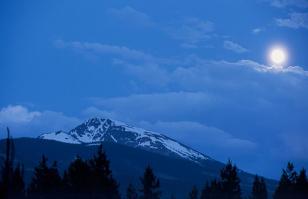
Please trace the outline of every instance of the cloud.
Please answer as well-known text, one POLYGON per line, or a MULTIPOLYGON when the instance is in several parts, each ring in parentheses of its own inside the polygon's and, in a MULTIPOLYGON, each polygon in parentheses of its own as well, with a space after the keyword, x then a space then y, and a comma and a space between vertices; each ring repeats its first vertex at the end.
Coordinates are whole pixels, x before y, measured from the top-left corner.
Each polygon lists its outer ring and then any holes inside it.
POLYGON ((251 153, 257 148, 257 144, 249 140, 237 138, 226 132, 220 129, 202 124, 197 122, 187 121, 166 122, 162 121, 158 121, 154 123, 144 121, 140 121, 138 125, 144 128, 165 134, 189 146, 194 146, 198 150, 205 152, 207 152, 207 155, 211 155, 214 157, 227 160, 230 156, 235 157, 242 155, 247 155, 251 153), (218 153, 220 151, 225 151, 227 150, 230 152, 227 154, 218 153))
POLYGON ((178 63, 178 61, 174 59, 167 59, 153 56, 142 51, 137 50, 122 46, 111 45, 98 43, 80 42, 68 42, 61 40, 55 40, 54 45, 58 48, 66 48, 71 49, 76 52, 86 56, 88 55, 97 56, 98 58, 103 57, 106 55, 112 55, 104 57, 109 59, 114 66, 118 66, 122 67, 123 71, 130 75, 132 75, 150 85, 153 84, 163 86, 167 84, 169 80, 169 73, 164 66, 170 65, 178 63))
POLYGON ((290 157, 293 157, 294 160, 306 159, 308 151, 308 146, 307 144, 308 140, 308 136, 305 135, 305 132, 301 132, 299 133, 294 133, 291 137, 290 134, 283 134, 280 136, 280 140, 282 144, 283 142, 282 146, 276 147, 278 148, 276 149, 282 152, 281 154, 280 152, 280 158, 284 154, 290 157), (281 147, 283 146, 287 146, 285 147, 281 147))
POLYGON ((113 59, 113 64, 117 65, 122 67, 126 73, 127 73, 136 77, 143 82, 149 84, 147 85, 165 86, 169 81, 168 73, 165 69, 160 67, 159 63, 155 62, 150 62, 134 63, 130 63, 126 61, 118 59, 113 59))
POLYGON ((137 50, 122 46, 111 45, 98 43, 80 42, 68 42, 61 40, 56 40, 54 43, 55 46, 59 48, 68 48, 73 50, 86 56, 89 54, 96 56, 101 57, 105 55, 111 55, 106 59, 110 59, 112 64, 115 66, 121 66, 124 71, 128 74, 132 75, 145 82, 149 84, 154 84, 162 86, 166 85, 168 82, 168 72, 160 66, 176 62, 168 59, 160 58, 153 56, 142 51, 137 50))
POLYGON ((297 66, 285 66, 281 67, 269 66, 261 64, 251 60, 240 60, 236 62, 231 62, 221 61, 221 63, 223 63, 233 65, 246 67, 250 67, 259 72, 270 73, 274 74, 285 73, 296 74, 306 76, 308 77, 308 71, 304 70, 303 67, 297 66))
POLYGON ((158 30, 166 33, 174 39, 180 41, 180 47, 193 49, 194 48, 198 48, 201 43, 209 39, 215 35, 211 33, 213 33, 214 29, 214 23, 208 20, 203 20, 196 17, 186 17, 179 22, 172 22, 167 25, 165 24, 169 22, 161 23, 158 23, 153 21, 150 16, 145 13, 139 11, 129 6, 117 9, 115 8, 108 9, 107 13, 114 17, 131 24, 139 25, 149 27, 154 27, 158 30))
POLYGON ((230 50, 237 53, 243 53, 248 52, 248 50, 240 45, 232 41, 227 41, 229 40, 225 41, 224 42, 224 48, 228 50, 230 50))
POLYGON ((0 112, 0 122, 3 123, 26 123, 30 122, 36 117, 40 117, 41 115, 41 113, 37 111, 30 112, 27 108, 20 105, 15 106, 9 105, 10 106, 4 107, 2 108, 0 112))
MULTIPOLYGON (((21 105, 11 105, 2 108, 0 112, 0 122, 1 126, 0 130, 4 132, 4 127, 10 127, 13 137, 19 137, 28 136, 35 137, 43 133, 52 132, 50 131, 66 130, 77 125, 81 121, 77 118, 67 116, 60 112, 48 111, 49 110, 43 111, 34 111, 30 110, 26 107, 21 105)), ((0 136, 1 138, 4 134, 0 136)))
POLYGON ((285 19, 280 18, 276 19, 276 23, 278 26, 290 28, 296 29, 303 28, 308 28, 308 13, 290 13, 289 16, 289 18, 283 18, 285 19))
MULTIPOLYGON (((196 90, 201 88, 205 85, 211 84, 215 81, 216 87, 221 87, 230 88, 231 84, 225 80, 236 78, 236 76, 243 74, 248 74, 253 77, 258 76, 252 72, 262 73, 266 73, 274 75, 279 75, 283 74, 307 76, 308 72, 299 66, 287 66, 279 68, 258 63, 252 60, 240 60, 233 62, 223 61, 212 61, 203 59, 195 55, 191 55, 183 57, 163 58, 152 55, 139 50, 129 48, 125 46, 120 46, 97 43, 81 42, 67 42, 60 40, 56 40, 55 45, 60 48, 68 48, 83 54, 91 54, 94 56, 103 57, 108 54, 105 58, 110 60, 113 66, 121 67, 122 71, 135 78, 134 81, 138 81, 147 85, 155 87, 166 88, 170 86, 177 88, 184 88, 190 90, 196 90), (223 75, 227 73, 229 74, 229 76, 223 75)), ((233 50, 240 52, 246 51, 240 46, 229 41, 225 41, 226 47, 233 50)))
MULTIPOLYGON (((166 120, 170 119, 171 121, 176 118, 180 119, 184 119, 187 115, 186 115, 189 110, 194 110, 198 113, 198 108, 200 105, 204 105, 204 103, 212 101, 214 103, 210 96, 205 93, 191 92, 169 92, 165 93, 141 94, 132 95, 128 96, 111 98, 93 98, 92 102, 101 109, 107 112, 111 115, 110 112, 117 119, 125 121, 139 121, 143 120, 148 121, 152 121, 156 118, 161 118, 162 120, 166 120), (187 104, 181 108, 181 104, 187 104)), ((206 108, 205 106, 202 108, 206 108)))
POLYGON ((256 28, 252 30, 252 33, 257 35, 258 34, 259 34, 264 31, 262 28, 256 28))
POLYGON ((114 17, 126 22, 137 25, 148 26, 153 26, 154 24, 154 23, 147 14, 139 11, 129 6, 126 6, 122 8, 114 8, 108 9, 107 13, 114 17))
POLYGON ((55 46, 59 48, 69 48, 82 53, 91 53, 95 55, 99 55, 108 54, 118 56, 122 58, 124 58, 134 60, 152 60, 153 58, 152 56, 141 51, 136 50, 123 46, 104 44, 99 43, 81 42, 77 41, 69 42, 61 40, 56 40, 54 43, 55 46))
POLYGON ((306 0, 267 0, 273 7, 282 8, 289 7, 289 6, 293 7, 304 8, 308 8, 308 1, 306 0))
POLYGON ((170 26, 166 28, 167 33, 173 38, 182 42, 181 46, 187 48, 197 48, 200 43, 211 38, 211 34, 214 30, 214 24, 210 21, 201 20, 201 19, 193 17, 188 17, 183 20, 179 25, 176 25, 170 26))

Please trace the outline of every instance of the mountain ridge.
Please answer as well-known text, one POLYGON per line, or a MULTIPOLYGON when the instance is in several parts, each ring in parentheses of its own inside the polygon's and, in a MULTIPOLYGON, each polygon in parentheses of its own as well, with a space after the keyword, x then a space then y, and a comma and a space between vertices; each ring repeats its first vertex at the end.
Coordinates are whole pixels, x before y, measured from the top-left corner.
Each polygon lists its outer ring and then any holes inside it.
POLYGON ((105 118, 94 117, 89 119, 67 132, 63 131, 60 131, 43 134, 37 137, 41 139, 53 140, 73 144, 97 144, 101 142, 111 142, 121 144, 135 148, 137 148, 169 156, 186 159, 199 163, 209 160, 213 160, 212 158, 177 141, 161 133, 159 133, 132 126, 122 122, 105 118))

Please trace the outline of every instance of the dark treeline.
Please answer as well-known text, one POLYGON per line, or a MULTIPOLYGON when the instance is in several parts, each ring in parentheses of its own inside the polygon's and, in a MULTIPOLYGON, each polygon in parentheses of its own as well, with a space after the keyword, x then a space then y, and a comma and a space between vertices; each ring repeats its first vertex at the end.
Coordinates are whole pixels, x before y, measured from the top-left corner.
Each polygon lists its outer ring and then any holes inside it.
MULTIPOLYGON (((8 129, 8 135, 6 141, 6 151, 4 163, 1 169, 0 188, 0 199, 120 199, 119 185, 112 175, 112 172, 109 165, 109 161, 101 145, 99 146, 96 154, 90 160, 84 160, 78 156, 73 160, 65 171, 63 175, 60 175, 57 165, 57 162, 53 162, 50 166, 48 163, 48 159, 43 155, 37 166, 34 168, 34 172, 30 183, 28 187, 25 186, 23 175, 23 167, 18 164, 15 168, 14 165, 14 143, 12 137, 11 139, 8 129)), ((131 183, 127 189, 126 198, 131 199, 159 199, 161 195, 159 179, 154 175, 152 168, 149 166, 144 170, 144 175, 140 177, 141 187, 137 190, 131 183)))
MULTIPOLYGON (((44 154, 35 169, 31 181, 28 186, 25 185, 23 177, 24 170, 22 165, 18 164, 14 165, 14 143, 8 131, 8 135, 6 141, 6 152, 1 170, 0 185, 0 199, 87 199, 120 199, 119 186, 118 182, 113 178, 107 157, 101 145, 99 146, 96 154, 90 160, 84 160, 78 156, 72 161, 62 175, 58 172, 57 161, 50 164, 44 154)), ((197 187, 193 186, 186 198, 191 199, 243 199, 237 167, 229 160, 221 170, 219 178, 206 183, 204 187, 199 191, 197 187)), ((297 174, 292 163, 288 163, 287 168, 283 169, 281 177, 273 197, 275 199, 308 199, 308 183, 305 169, 303 169, 297 174)), ((162 195, 160 188, 160 181, 155 175, 151 167, 149 166, 145 168, 144 175, 140 177, 140 187, 136 188, 131 182, 127 188, 126 193, 123 198, 132 199, 159 199, 162 195)), ((256 175, 252 187, 250 199, 268 199, 268 194, 264 178, 256 175)), ((172 194, 171 198, 176 198, 172 194)))
MULTIPOLYGON (((236 166, 231 163, 233 162, 229 161, 221 171, 219 179, 211 181, 212 182, 206 183, 199 196, 198 190, 194 185, 188 197, 190 199, 198 199, 196 198, 205 199, 239 199, 243 198, 241 194, 240 180, 238 176, 238 170, 236 166)), ((294 169, 294 165, 289 162, 286 169, 283 169, 281 177, 277 187, 273 195, 273 199, 308 199, 308 183, 305 169, 300 170, 299 175, 294 169)), ((266 185, 264 178, 256 175, 253 183, 251 192, 250 199, 265 199, 269 198, 266 185)))

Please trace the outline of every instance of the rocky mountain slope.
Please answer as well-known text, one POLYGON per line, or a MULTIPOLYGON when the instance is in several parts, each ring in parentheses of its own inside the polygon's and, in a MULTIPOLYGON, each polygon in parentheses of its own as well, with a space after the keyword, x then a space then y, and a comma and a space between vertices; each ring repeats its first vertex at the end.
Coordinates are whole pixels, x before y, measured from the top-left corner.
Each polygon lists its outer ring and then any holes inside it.
POLYGON ((211 158, 162 134, 146 130, 128 125, 124 123, 112 120, 105 118, 92 118, 90 119, 67 132, 61 131, 43 134, 38 137, 41 139, 45 139, 58 141, 73 144, 83 144, 90 145, 97 144, 100 142, 109 142, 116 143, 135 148, 141 149, 152 152, 174 157, 181 158, 189 160, 196 162, 200 162, 212 159, 211 158))

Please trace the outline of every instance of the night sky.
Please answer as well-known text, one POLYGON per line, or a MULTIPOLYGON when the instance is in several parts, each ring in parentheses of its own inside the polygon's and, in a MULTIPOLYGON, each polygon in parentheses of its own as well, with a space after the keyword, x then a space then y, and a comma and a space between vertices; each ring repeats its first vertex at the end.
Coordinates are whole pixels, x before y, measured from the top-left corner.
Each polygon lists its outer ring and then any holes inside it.
POLYGON ((14 137, 35 137, 42 133, 60 130, 69 130, 88 118, 96 116, 110 118, 150 130, 161 132, 218 160, 225 162, 229 157, 243 170, 278 179, 282 169, 290 159, 298 169, 308 164, 308 0, 228 0, 206 1, 202 0, 186 1, 171 0, 139 1, 68 0, 64 1, 24 0, 13 0, 0 2, 0 91, 0 124, 3 138, 5 132, 4 127, 9 126, 14 137), (273 49, 283 50, 286 60, 278 66, 270 56, 273 49))

